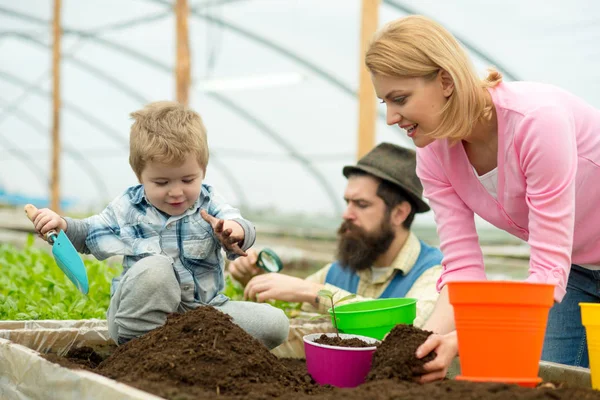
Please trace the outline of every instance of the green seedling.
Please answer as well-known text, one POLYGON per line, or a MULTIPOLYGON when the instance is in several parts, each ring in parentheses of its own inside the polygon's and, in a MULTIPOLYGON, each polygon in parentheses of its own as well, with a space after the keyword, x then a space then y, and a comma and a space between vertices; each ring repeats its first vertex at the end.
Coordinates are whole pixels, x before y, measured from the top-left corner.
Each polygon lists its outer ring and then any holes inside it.
POLYGON ((26 243, 21 248, 5 243, 0 243, 0 320, 55 320, 104 319, 110 302, 110 289, 112 278, 119 275, 122 269, 121 265, 100 261, 87 257, 84 260, 89 280, 90 293, 83 297, 57 265, 53 257, 45 246, 41 248, 34 246, 34 235, 29 235, 26 243))
POLYGON ((334 297, 337 292, 332 292, 326 289, 323 289, 318 292, 318 297, 325 297, 330 299, 333 317, 333 324, 336 331, 337 338, 340 338, 337 323, 337 319, 335 313, 335 304, 346 301, 355 297, 356 297, 356 294, 351 294, 334 301, 334 297))

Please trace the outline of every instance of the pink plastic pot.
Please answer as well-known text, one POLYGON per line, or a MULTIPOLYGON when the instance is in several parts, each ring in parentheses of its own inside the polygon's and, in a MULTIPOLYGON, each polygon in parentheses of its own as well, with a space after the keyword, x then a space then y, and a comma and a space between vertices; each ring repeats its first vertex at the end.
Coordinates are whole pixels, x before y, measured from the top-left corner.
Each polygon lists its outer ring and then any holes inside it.
MULTIPOLYGON (((316 339, 320 337, 322 333, 308 334, 303 337, 306 359, 307 371, 318 384, 323 385, 327 384, 338 387, 347 388, 355 387, 363 383, 370 370, 373 353, 375 352, 376 347, 355 348, 332 346, 319 344, 312 342, 316 339)), ((358 338, 368 343, 376 344, 380 342, 375 339, 363 336, 350 334, 339 334, 343 339, 358 338)), ((333 337, 336 333, 325 333, 329 337, 333 337)))

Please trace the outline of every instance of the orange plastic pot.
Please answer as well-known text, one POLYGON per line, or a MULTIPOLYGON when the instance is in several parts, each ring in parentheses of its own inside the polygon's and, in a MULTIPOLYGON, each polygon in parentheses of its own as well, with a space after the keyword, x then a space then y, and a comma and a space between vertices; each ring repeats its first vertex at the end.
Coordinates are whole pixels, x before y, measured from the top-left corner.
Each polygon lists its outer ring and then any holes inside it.
POLYGON ((553 304, 554 285, 533 283, 505 281, 481 281, 477 282, 448 282, 449 300, 453 307, 458 341, 461 373, 456 379, 475 381, 515 383, 522 386, 533 387, 542 380, 538 376, 539 363, 541 356, 549 311, 553 304))

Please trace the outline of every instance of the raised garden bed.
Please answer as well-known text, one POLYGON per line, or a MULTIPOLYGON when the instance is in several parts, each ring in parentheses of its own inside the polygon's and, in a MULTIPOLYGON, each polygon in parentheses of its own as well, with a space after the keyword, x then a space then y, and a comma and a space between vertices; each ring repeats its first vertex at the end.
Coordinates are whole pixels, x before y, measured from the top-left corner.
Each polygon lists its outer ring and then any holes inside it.
MULTIPOLYGON (((86 354, 79 349, 79 355, 63 362, 75 363, 117 381, 168 399, 212 399, 218 396, 225 399, 257 399, 276 398, 305 399, 309 398, 332 399, 388 399, 399 398, 422 399, 438 398, 447 400, 460 399, 570 399, 585 400, 600 399, 600 392, 575 387, 571 384, 529 389, 512 385, 476 383, 450 380, 426 385, 421 385, 402 379, 410 376, 413 350, 406 347, 418 345, 406 337, 407 332, 388 335, 379 349, 388 349, 374 355, 373 368, 366 383, 354 389, 342 389, 316 385, 308 375, 302 360, 279 359, 230 321, 228 317, 211 308, 203 308, 169 318, 166 326, 118 348, 111 356, 100 363, 101 355, 91 364, 92 352, 86 354), (407 348, 402 353, 407 358, 404 362, 388 357, 390 349, 407 348)), ((69 385, 83 386, 110 383, 111 390, 116 390, 113 381, 87 374, 54 366, 52 376, 44 372, 46 378, 36 383, 47 393, 54 392, 56 398, 61 398, 61 388, 76 393, 69 385), (63 374, 70 377, 75 373, 77 378, 63 378, 63 374)), ((29 350, 1 341, 0 346, 0 374, 0 389, 10 380, 16 386, 14 373, 10 372, 11 368, 18 371, 28 365, 52 365, 29 350), (12 360, 17 347, 28 354, 28 360, 17 366, 12 360), (10 379, 5 374, 12 374, 10 379)), ((103 397, 104 398, 142 398, 123 394, 103 397)), ((21 377, 20 387, 32 387, 24 383, 31 371, 21 377)), ((86 395, 77 398, 97 398, 86 395)))
POLYGON ((0 321, 0 338, 9 340, 14 343, 19 344, 43 354, 52 353, 63 355, 73 348, 84 346, 92 346, 98 350, 105 348, 109 349, 115 347, 109 336, 106 321, 97 319, 89 320, 51 320, 29 321, 0 321))

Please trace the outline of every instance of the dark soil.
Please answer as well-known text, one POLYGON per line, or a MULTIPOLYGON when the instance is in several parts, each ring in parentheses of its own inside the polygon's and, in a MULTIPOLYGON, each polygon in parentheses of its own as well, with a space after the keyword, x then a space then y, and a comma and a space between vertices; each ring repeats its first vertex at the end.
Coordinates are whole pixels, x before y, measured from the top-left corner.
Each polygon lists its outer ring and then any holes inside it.
MULTIPOLYGON (((435 399, 444 400, 596 400, 600 399, 600 392, 590 389, 577 389, 573 388, 553 389, 530 389, 512 385, 492 383, 482 383, 448 380, 422 385, 406 381, 390 380, 370 381, 354 389, 336 389, 317 396, 321 400, 431 400, 435 399)), ((290 399, 306 400, 314 397, 303 396, 303 397, 289 396, 290 399)))
POLYGON ((91 347, 83 347, 70 350, 63 358, 55 354, 48 354, 44 356, 47 360, 61 365, 65 367, 75 369, 79 368, 93 371, 103 360, 101 356, 91 347))
POLYGON ((327 336, 325 333, 318 338, 313 341, 315 343, 332 346, 347 347, 355 348, 372 347, 376 345, 366 342, 358 338, 343 339, 337 336, 327 336))
POLYGON ((214 395, 243 396, 250 392, 266 393, 271 397, 282 395, 287 392, 303 391, 308 393, 319 391, 319 387, 294 374, 261 344, 232 322, 229 316, 211 307, 202 307, 183 314, 173 314, 168 319, 166 325, 120 347, 107 359, 99 365, 96 372, 106 376, 167 398, 188 399, 214 395))
POLYGON ((422 330, 411 325, 396 325, 381 344, 373 356, 372 367, 367 380, 370 381, 396 378, 402 380, 410 380, 415 376, 423 374, 423 365, 435 358, 436 354, 433 352, 421 359, 417 359, 415 355, 417 349, 427 338, 432 332, 422 330))
POLYGON ((422 385, 412 382, 415 368, 420 368, 426 360, 415 360, 413 351, 431 333, 409 326, 397 326, 386 338, 375 352, 372 371, 366 383, 354 389, 341 389, 315 384, 307 373, 304 360, 278 359, 261 344, 231 322, 229 317, 210 307, 202 307, 184 314, 174 314, 169 317, 165 326, 117 348, 113 354, 94 368, 98 358, 93 351, 83 348, 55 361, 70 367, 84 367, 111 378, 168 399, 269 399, 280 398, 302 400, 317 398, 326 400, 353 399, 389 400, 393 399, 492 400, 508 399, 517 400, 600 400, 600 392, 589 389, 557 388, 550 387, 530 389, 513 385, 456 381, 450 380, 422 385))
POLYGON ((76 369, 78 368, 93 371, 97 368, 100 363, 116 350, 116 345, 112 345, 97 346, 93 348, 91 347, 85 346, 78 348, 71 348, 63 357, 56 354, 49 354, 41 355, 49 361, 56 363, 68 368, 76 369))

